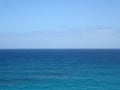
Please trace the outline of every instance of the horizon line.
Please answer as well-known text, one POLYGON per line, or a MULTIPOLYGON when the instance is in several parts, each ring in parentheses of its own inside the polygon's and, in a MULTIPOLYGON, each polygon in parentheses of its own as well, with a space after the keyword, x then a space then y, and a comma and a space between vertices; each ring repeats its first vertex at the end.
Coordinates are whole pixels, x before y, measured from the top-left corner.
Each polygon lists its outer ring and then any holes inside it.
POLYGON ((0 50, 48 50, 46 49, 53 50, 57 49, 56 50, 58 49, 61 50, 65 49, 64 50, 76 49, 77 50, 81 49, 79 50, 85 49, 83 50, 88 49, 90 49, 95 50, 93 49, 97 50, 95 49, 100 50, 110 49, 108 50, 113 49, 120 49, 120 48, 0 48, 0 50))

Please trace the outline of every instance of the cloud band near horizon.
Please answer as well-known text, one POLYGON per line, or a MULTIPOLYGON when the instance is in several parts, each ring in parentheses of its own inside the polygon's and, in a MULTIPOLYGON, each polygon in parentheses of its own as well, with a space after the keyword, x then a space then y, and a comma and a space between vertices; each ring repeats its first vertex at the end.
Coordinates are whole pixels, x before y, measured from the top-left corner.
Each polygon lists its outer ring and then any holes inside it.
POLYGON ((55 30, 49 31, 37 31, 22 33, 10 33, 2 34, 1 32, 0 39, 0 47, 1 49, 12 48, 120 48, 120 31, 115 29, 102 29, 90 30, 92 29, 84 30, 77 30, 74 29, 70 30, 63 30, 53 31, 55 30))

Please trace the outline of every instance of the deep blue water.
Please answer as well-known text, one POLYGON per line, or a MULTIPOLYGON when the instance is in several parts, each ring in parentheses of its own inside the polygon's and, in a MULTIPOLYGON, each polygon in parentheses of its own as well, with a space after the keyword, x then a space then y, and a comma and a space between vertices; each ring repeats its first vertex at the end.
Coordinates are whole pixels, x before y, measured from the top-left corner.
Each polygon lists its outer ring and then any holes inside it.
POLYGON ((65 49, 55 49, 51 50, 49 49, 43 50, 45 49, 31 50, 19 50, 15 49, 17 50, 0 50, 0 90, 120 90, 120 50, 115 49, 107 50, 108 49, 95 50, 89 49, 91 50, 83 49, 65 49))

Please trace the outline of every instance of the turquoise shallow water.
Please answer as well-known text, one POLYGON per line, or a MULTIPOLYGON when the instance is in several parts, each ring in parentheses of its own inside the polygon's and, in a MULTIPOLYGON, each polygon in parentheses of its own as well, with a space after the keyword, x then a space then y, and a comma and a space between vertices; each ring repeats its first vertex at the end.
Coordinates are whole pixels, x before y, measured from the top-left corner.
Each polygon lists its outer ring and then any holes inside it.
POLYGON ((49 50, 45 49, 47 50, 0 50, 0 90, 120 90, 120 50, 82 50, 78 49, 74 50, 49 50))

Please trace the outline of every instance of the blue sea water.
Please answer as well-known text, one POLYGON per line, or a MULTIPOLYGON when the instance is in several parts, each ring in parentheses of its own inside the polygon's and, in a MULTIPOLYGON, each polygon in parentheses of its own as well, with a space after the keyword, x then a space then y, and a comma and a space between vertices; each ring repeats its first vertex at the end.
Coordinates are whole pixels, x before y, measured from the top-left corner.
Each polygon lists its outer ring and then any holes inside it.
POLYGON ((120 50, 115 49, 103 49, 99 50, 95 49, 44 49, 34 49, 28 50, 20 49, 22 50, 17 49, 13 50, 9 50, 0 50, 0 90, 120 90, 120 50))

